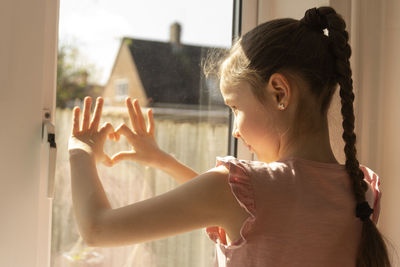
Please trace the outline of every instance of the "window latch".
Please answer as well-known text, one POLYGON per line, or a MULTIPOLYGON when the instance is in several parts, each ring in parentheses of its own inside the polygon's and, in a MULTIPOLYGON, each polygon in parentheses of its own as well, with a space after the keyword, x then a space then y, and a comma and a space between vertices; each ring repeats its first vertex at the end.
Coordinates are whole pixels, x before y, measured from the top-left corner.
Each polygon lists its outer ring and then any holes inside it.
POLYGON ((51 112, 47 109, 43 109, 42 128, 42 143, 45 147, 45 153, 44 160, 46 161, 45 165, 47 170, 47 198, 54 198, 55 177, 56 163, 56 156, 57 148, 55 140, 55 127, 51 121, 51 112))

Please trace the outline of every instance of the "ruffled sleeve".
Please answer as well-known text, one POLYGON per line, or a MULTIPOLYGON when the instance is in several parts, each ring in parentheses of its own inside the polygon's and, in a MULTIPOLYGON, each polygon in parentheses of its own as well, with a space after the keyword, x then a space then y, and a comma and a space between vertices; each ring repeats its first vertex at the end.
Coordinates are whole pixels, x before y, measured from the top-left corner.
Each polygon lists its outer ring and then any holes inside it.
MULTIPOLYGON (((247 240, 249 232, 251 231, 256 217, 256 213, 253 187, 251 181, 245 161, 239 160, 232 156, 228 156, 224 157, 216 157, 216 167, 223 165, 229 170, 229 175, 228 182, 232 192, 238 202, 247 212, 249 216, 240 229, 240 233, 241 237, 237 240, 233 240, 229 247, 235 247, 241 245, 247 240)), ((206 227, 206 232, 209 238, 216 243, 227 246, 226 234, 223 228, 218 226, 206 227)))
POLYGON ((371 220, 376 224, 377 224, 380 212, 380 201, 382 194, 381 190, 379 189, 380 183, 380 179, 378 175, 370 169, 364 165, 360 164, 360 169, 363 171, 364 175, 364 179, 369 185, 369 187, 366 193, 366 199, 371 207, 375 210, 374 211, 371 215, 371 220))

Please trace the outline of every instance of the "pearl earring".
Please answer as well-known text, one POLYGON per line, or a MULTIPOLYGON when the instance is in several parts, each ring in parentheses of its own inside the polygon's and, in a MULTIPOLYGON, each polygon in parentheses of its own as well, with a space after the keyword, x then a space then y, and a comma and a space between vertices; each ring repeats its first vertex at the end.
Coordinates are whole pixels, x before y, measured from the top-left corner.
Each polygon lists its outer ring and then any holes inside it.
POLYGON ((285 108, 284 104, 282 103, 281 102, 278 106, 278 107, 280 110, 284 110, 285 108))

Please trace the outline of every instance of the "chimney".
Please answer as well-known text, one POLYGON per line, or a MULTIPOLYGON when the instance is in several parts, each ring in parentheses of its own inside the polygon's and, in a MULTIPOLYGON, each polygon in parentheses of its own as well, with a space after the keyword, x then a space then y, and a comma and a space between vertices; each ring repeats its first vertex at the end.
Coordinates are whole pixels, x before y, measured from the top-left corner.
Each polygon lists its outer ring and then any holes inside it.
POLYGON ((174 22, 176 23, 171 24, 170 29, 170 43, 176 44, 180 45, 181 44, 180 40, 181 36, 181 26, 178 22, 174 22))

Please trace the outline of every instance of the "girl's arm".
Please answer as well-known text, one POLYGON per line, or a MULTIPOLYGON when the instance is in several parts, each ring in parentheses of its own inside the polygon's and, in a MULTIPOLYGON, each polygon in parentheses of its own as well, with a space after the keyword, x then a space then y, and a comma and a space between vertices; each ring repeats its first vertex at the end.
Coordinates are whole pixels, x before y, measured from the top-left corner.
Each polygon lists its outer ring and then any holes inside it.
POLYGON ((154 166, 156 168, 161 170, 166 173, 172 177, 180 184, 182 184, 194 178, 199 175, 195 171, 186 165, 180 162, 173 156, 165 152, 162 152, 158 161, 154 166))
POLYGON ((116 209, 106 209, 101 211, 96 218, 96 222, 87 240, 90 246, 106 247, 123 246, 155 240, 156 240, 210 226, 220 226, 225 229, 229 229, 228 222, 235 218, 233 214, 238 214, 244 210, 235 199, 228 184, 228 171, 224 166, 219 166, 204 173, 170 191, 163 194, 116 209))
POLYGON ((71 183, 72 201, 74 214, 80 234, 85 241, 89 245, 93 243, 91 238, 93 237, 94 227, 98 222, 99 215, 106 210, 110 210, 112 208, 110 204, 98 175, 94 157, 84 151, 75 150, 70 156, 71 183))
POLYGON ((103 102, 102 98, 98 97, 92 121, 90 121, 91 97, 86 97, 84 102, 83 118, 81 128, 79 120, 80 108, 76 106, 73 111, 73 122, 72 133, 69 140, 68 147, 70 158, 72 200, 74 213, 80 233, 87 243, 91 243, 91 233, 100 213, 105 210, 111 209, 111 206, 105 193, 97 174, 96 163, 101 162, 108 166, 112 166, 112 160, 103 152, 103 147, 108 134, 110 134, 115 131, 110 123, 106 123, 98 130, 102 110, 103 102))
POLYGON ((115 209, 111 207, 98 175, 94 157, 82 150, 71 154, 70 158, 72 194, 74 212, 79 230, 86 243, 90 246, 108 247, 121 246, 155 240, 209 226, 219 225, 227 229, 226 220, 232 219, 232 214, 237 214, 238 209, 242 209, 232 194, 228 182, 228 171, 225 167, 221 166, 212 169, 179 186, 175 189, 149 199, 137 202, 127 206, 115 209))

